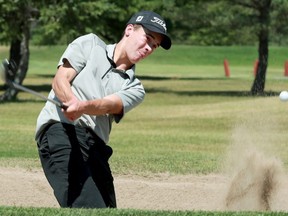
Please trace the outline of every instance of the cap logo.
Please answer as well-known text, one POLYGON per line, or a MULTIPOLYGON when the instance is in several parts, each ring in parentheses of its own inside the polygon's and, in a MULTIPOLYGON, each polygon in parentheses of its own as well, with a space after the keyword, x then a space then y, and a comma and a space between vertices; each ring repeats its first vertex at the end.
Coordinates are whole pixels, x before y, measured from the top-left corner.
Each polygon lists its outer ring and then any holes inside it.
POLYGON ((141 22, 143 18, 143 16, 139 16, 136 18, 136 22, 141 22))
POLYGON ((163 27, 166 33, 167 30, 165 22, 157 17, 152 17, 155 18, 151 20, 151 22, 156 23, 163 27))

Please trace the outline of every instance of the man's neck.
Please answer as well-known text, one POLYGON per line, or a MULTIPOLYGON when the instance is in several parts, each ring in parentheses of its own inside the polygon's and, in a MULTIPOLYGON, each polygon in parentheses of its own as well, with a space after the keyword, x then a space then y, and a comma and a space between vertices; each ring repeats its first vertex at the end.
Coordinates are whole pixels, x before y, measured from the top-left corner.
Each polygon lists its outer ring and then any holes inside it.
POLYGON ((113 61, 114 61, 116 65, 116 69, 122 70, 126 70, 125 71, 133 66, 133 64, 129 61, 126 53, 123 48, 123 44, 121 41, 117 44, 116 44, 113 56, 113 61))

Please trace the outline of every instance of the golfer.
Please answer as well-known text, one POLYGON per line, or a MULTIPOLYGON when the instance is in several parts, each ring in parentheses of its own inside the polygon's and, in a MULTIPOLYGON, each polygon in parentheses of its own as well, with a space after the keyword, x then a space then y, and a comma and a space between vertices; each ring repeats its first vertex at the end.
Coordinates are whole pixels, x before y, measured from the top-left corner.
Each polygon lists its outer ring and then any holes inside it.
POLYGON ((122 37, 118 43, 106 45, 96 34, 83 35, 70 43, 60 59, 55 77, 52 82, 52 89, 48 97, 60 101, 69 108, 64 110, 48 101, 38 116, 36 130, 36 139, 42 166, 47 179, 54 191, 55 196, 61 207, 86 208, 116 208, 116 198, 114 189, 113 178, 108 161, 113 152, 110 146, 108 146, 109 136, 113 122, 119 123, 125 114, 143 101, 145 94, 142 84, 135 76, 135 64, 148 56, 160 46, 167 50, 171 47, 171 41, 168 35, 164 19, 159 15, 151 11, 141 11, 131 17, 127 24, 122 37))

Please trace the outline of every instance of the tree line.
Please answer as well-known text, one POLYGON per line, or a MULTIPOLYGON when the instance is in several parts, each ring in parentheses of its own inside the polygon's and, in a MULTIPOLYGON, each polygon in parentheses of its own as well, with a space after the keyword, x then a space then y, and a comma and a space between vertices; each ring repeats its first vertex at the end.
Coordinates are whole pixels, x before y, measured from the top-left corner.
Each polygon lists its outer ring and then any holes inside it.
MULTIPOLYGON (((269 44, 288 45, 288 1, 284 0, 180 0, 131 0, 127 1, 109 0, 16 0, 7 1, 0 0, 0 43, 10 46, 10 58, 16 62, 17 70, 11 79, 20 84, 25 80, 29 62, 29 44, 42 45, 67 44, 78 36, 88 33, 93 32, 108 42, 117 42, 121 37, 127 21, 131 15, 140 10, 152 10, 162 15, 167 22, 168 31, 174 43, 192 45, 253 45, 257 44, 259 65, 257 75, 251 88, 251 94, 256 95, 264 93, 266 72, 269 52, 269 44)), ((12 100, 17 96, 17 91, 8 88, 2 96, 2 100, 12 100)))

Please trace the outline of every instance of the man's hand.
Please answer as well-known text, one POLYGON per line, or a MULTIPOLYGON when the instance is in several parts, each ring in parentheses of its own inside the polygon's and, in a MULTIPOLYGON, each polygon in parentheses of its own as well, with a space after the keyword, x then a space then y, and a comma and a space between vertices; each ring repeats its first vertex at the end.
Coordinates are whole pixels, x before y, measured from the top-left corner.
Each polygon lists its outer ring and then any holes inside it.
POLYGON ((80 101, 74 96, 72 100, 69 101, 64 104, 65 105, 68 107, 65 111, 65 109, 62 109, 62 111, 67 119, 71 121, 74 121, 80 117, 83 113, 80 111, 81 101, 80 101))

